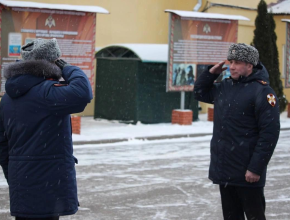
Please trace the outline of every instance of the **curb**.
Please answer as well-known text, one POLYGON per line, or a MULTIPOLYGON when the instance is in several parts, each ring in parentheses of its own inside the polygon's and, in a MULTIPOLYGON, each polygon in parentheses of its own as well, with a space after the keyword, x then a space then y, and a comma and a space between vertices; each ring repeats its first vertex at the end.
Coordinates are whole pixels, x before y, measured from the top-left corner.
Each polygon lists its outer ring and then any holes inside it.
POLYGON ((125 138, 115 139, 94 140, 88 141, 74 141, 73 144, 74 145, 95 144, 105 144, 112 143, 125 142, 132 139, 141 140, 157 140, 172 139, 181 138, 196 137, 200 137, 210 135, 212 135, 212 131, 211 133, 205 133, 191 134, 173 135, 152 136, 146 137, 125 138))
MULTIPOLYGON (((115 143, 124 142, 128 141, 132 139, 141 140, 157 140, 172 139, 183 138, 196 137, 200 137, 210 135, 212 135, 212 132, 208 133, 204 133, 190 134, 172 135, 153 136, 144 137, 126 138, 108 139, 100 140, 82 141, 74 141, 73 144, 74 145, 96 144, 106 144, 115 143)), ((281 128, 280 131, 283 131, 290 130, 290 126, 289 128, 281 128)))

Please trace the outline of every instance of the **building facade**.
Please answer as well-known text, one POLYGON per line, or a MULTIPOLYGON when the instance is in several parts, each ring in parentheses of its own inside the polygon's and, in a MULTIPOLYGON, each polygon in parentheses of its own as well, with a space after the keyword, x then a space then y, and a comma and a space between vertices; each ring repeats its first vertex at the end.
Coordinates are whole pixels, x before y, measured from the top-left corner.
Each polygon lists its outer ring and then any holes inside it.
MULTIPOLYGON (((96 48, 98 49, 111 44, 122 43, 139 43, 164 44, 168 44, 168 36, 169 14, 164 12, 167 9, 191 11, 195 8, 200 12, 225 14, 232 15, 241 15, 250 19, 250 21, 239 21, 238 36, 237 41, 249 44, 253 41, 253 32, 255 28, 255 20, 257 13, 257 6, 260 0, 246 0, 242 1, 236 0, 212 0, 208 1, 202 0, 148 0, 144 1, 138 0, 85 0, 81 1, 77 0, 34 0, 34 2, 43 3, 79 5, 91 5, 103 7, 109 11, 109 15, 98 14, 96 24, 96 48)), ((286 75, 285 51, 286 41, 286 24, 280 20, 290 18, 286 13, 281 15, 275 15, 276 27, 277 37, 278 35, 277 45, 279 50, 280 70, 284 85, 285 81, 283 77, 286 75)), ((93 115, 94 109, 94 100, 85 110, 81 115, 93 115)), ((285 88, 284 93, 286 94, 286 98, 290 100, 290 89, 285 88)), ((202 111, 206 113, 208 105, 201 103, 202 111)), ((273 0, 266 0, 266 4, 270 4, 273 0)))

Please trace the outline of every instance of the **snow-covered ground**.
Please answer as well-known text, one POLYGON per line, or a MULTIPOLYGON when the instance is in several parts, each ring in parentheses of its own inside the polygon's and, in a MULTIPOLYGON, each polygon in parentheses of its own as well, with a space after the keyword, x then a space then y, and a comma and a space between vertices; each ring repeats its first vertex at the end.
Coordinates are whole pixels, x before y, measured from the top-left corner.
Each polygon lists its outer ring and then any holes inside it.
MULTIPOLYGON (((207 114, 199 114, 200 121, 194 122, 190 125, 182 126, 177 124, 173 125, 171 123, 147 124, 137 123, 137 125, 128 124, 120 123, 116 121, 100 120, 95 120, 91 117, 82 117, 81 126, 81 135, 73 134, 73 141, 77 142, 80 141, 89 141, 115 139, 128 139, 130 142, 136 138, 151 137, 166 136, 179 135, 202 134, 208 134, 212 133, 214 123, 207 121, 207 114)), ((290 128, 290 118, 287 118, 287 112, 281 113, 281 128, 290 128)))
MULTIPOLYGON (((77 178, 79 190, 80 209, 76 215, 60 218, 66 220, 165 220, 218 220, 222 219, 220 200, 218 188, 207 179, 209 160, 209 148, 211 136, 152 141, 142 140, 135 140, 110 144, 86 145, 75 146, 75 155, 79 161, 77 168, 77 178)), ((265 193, 267 204, 267 219, 276 220, 290 220, 290 184, 289 180, 290 174, 290 154, 289 141, 290 131, 281 131, 277 147, 268 168, 268 175, 265 193)), ((0 172, 0 220, 13 220, 9 215, 8 187, 3 180, 3 174, 0 172)))
POLYGON ((73 141, 87 141, 96 140, 119 139, 126 139, 131 140, 137 137, 150 137, 154 136, 175 135, 185 134, 208 133, 212 133, 213 123, 206 121, 206 113, 199 116, 201 121, 195 122, 190 126, 183 126, 175 124, 173 125, 170 123, 148 124, 143 124, 139 122, 135 125, 130 124, 120 123, 117 121, 112 121, 100 119, 95 120, 91 117, 82 117, 81 122, 81 135, 73 134, 73 141))

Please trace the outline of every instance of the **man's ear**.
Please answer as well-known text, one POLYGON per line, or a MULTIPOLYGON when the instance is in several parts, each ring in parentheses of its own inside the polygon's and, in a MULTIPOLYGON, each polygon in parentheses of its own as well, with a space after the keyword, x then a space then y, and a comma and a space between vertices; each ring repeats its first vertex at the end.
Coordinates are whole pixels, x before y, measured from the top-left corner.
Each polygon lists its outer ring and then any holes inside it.
POLYGON ((252 70, 254 66, 253 64, 247 63, 247 68, 248 70, 252 70))

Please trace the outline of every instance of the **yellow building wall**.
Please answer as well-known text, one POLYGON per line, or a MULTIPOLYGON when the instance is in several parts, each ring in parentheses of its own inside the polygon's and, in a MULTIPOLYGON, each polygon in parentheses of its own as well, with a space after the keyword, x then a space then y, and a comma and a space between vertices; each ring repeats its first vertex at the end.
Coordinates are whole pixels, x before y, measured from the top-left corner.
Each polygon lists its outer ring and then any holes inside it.
MULTIPOLYGON (((168 43, 168 13, 164 13, 165 9, 183 10, 192 11, 198 0, 147 0, 143 1, 139 0, 85 0, 81 1, 77 0, 34 0, 34 2, 45 3, 51 3, 77 5, 91 5, 103 7, 109 11, 110 15, 100 14, 97 15, 96 32, 96 47, 100 48, 110 44, 119 43, 154 43, 161 44, 168 43)), ((209 1, 202 0, 202 5, 199 11, 211 13, 216 13, 234 15, 241 15, 250 19, 250 21, 239 21, 238 38, 237 42, 251 44, 253 37, 253 32, 255 28, 255 19, 257 14, 256 10, 249 10, 226 7, 209 7, 209 1)), ((290 17, 275 16, 276 25, 277 25, 276 31, 278 36, 277 45, 279 50, 280 70, 283 75, 282 48, 286 41, 285 36, 285 23, 280 21, 283 18, 288 18, 290 17)), ((211 0, 210 3, 218 3, 251 8, 256 9, 260 0, 211 0)), ((82 115, 93 115, 94 109, 94 99, 81 114, 82 115)), ((202 112, 205 113, 210 105, 201 102, 202 112)), ((285 89, 284 92, 290 101, 290 93, 289 89, 285 89)), ((266 0, 267 5, 273 0, 266 0)))
MULTIPOLYGON (((163 11, 167 9, 182 10, 192 11, 198 0, 143 0, 145 1, 137 0, 81 0, 83 1, 75 0, 34 0, 34 2, 43 3, 61 4, 80 5, 91 5, 103 7, 108 10, 110 14, 97 14, 96 31, 96 47, 103 47, 110 44, 121 43, 143 43, 166 44, 168 43, 168 28, 169 18, 168 14, 163 11)), ((94 115, 94 99, 79 116, 80 115, 94 115)))
POLYGON ((75 0, 35 0, 33 2, 59 4, 82 5, 91 5, 103 7, 108 10, 110 14, 97 14, 96 35, 96 47, 102 47, 114 43, 150 43, 161 44, 168 43, 168 14, 163 11, 167 9, 182 10, 192 11, 198 0, 147 0, 143 1, 139 0, 81 0, 83 1, 75 0))
MULTIPOLYGON (((257 11, 255 10, 238 9, 234 8, 224 7, 219 6, 217 7, 207 7, 210 5, 206 4, 207 5, 203 5, 203 9, 206 9, 205 12, 212 13, 216 13, 232 15, 241 15, 246 17, 250 19, 250 21, 239 21, 238 36, 237 43, 243 43, 249 44, 252 42, 254 34, 253 33, 255 29, 255 20, 257 15, 257 11)), ((285 64, 283 54, 283 47, 286 43, 286 26, 285 22, 282 22, 281 19, 290 19, 290 15, 275 15, 274 18, 276 23, 277 45, 278 48, 280 69, 282 82, 284 87, 285 81, 283 77, 285 73, 283 73, 284 68, 283 67, 285 64)), ((259 0, 252 1, 250 0, 237 1, 227 0, 211 0, 210 3, 219 3, 232 5, 251 8, 257 8, 258 4, 259 4, 259 0)), ((202 109, 201 113, 206 113, 208 108, 214 105, 203 103, 199 103, 202 109)), ((289 102, 290 100, 290 88, 284 88, 284 93, 289 102)), ((272 2, 272 0, 266 0, 267 5, 272 2)))
MULTIPOLYGON (((276 31, 275 29, 277 36, 277 43, 279 58, 279 67, 281 75, 283 86, 285 86, 285 82, 286 70, 285 65, 286 60, 285 59, 286 55, 287 54, 283 53, 283 47, 286 46, 286 22, 283 22, 280 20, 285 19, 289 19, 290 21, 290 15, 275 15, 274 18, 276 25, 276 31)), ((290 88, 284 88, 284 93, 289 103, 290 101, 290 88)), ((285 51, 286 53, 286 49, 285 47, 285 51)))

